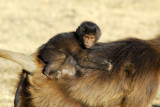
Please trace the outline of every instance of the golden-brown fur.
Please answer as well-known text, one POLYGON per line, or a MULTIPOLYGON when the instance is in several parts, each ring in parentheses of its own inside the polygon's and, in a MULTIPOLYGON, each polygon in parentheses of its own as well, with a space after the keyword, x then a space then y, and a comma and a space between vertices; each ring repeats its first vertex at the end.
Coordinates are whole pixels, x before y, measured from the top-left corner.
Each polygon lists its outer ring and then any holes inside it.
POLYGON ((58 80, 54 79, 49 79, 42 74, 43 65, 40 61, 36 62, 38 65, 37 69, 33 73, 29 74, 24 83, 21 95, 20 103, 19 107, 69 107, 89 106, 90 107, 149 107, 157 91, 160 78, 160 36, 155 39, 146 41, 137 39, 128 39, 107 44, 103 44, 104 46, 100 51, 96 49, 96 54, 101 56, 106 55, 112 59, 113 67, 112 71, 107 71, 92 69, 85 69, 90 72, 85 75, 71 79, 62 78, 58 80), (105 55, 100 52, 105 52, 105 55), (113 48, 107 48, 111 46, 113 48))
MULTIPOLYGON (((123 107, 145 107, 149 106, 151 102, 157 91, 158 86, 159 82, 160 64, 160 59, 159 55, 160 55, 159 51, 157 50, 160 44, 156 44, 149 40, 150 41, 145 41, 137 39, 128 39, 126 40, 119 41, 127 43, 123 46, 119 45, 116 49, 116 54, 120 54, 116 58, 116 55, 112 57, 111 58, 113 61, 114 66, 112 71, 108 72, 100 70, 95 70, 88 74, 73 80, 59 80, 58 82, 65 93, 65 94, 69 96, 73 99, 84 104, 91 106, 97 106, 112 107, 116 106, 123 107)), ((109 51, 113 51, 112 54, 114 55, 114 51, 112 50, 106 50, 109 51)), ((156 41, 158 40, 157 38, 156 41)))

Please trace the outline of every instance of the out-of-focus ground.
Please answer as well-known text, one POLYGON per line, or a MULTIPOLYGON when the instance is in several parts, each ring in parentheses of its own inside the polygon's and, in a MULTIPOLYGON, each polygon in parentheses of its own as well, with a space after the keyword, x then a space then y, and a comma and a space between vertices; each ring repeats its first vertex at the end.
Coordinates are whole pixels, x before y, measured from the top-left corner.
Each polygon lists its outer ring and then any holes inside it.
MULTIPOLYGON (((155 37, 156 34, 160 33, 160 0, 87 0, 26 0, 0 0, 0 49, 10 50, 29 54, 35 52, 38 47, 45 42, 54 35, 58 33, 71 31, 75 30, 82 21, 89 20, 96 22, 100 27, 102 31, 102 36, 100 40, 104 42, 121 39, 128 37, 137 37, 143 39, 147 39, 155 37)), ((19 65, 1 58, 0 61, 0 107, 13 107, 14 92, 15 88, 14 87, 16 83, 18 75, 21 69, 19 65)), ((156 104, 160 104, 160 96, 157 95, 153 103, 156 104)))

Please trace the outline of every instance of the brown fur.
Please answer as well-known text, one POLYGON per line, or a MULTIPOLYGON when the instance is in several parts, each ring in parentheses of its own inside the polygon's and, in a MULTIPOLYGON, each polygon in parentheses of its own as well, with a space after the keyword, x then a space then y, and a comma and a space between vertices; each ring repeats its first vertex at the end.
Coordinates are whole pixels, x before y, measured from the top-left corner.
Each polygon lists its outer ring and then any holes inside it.
POLYGON ((25 82, 23 83, 20 102, 18 106, 19 107, 85 107, 84 105, 77 102, 69 98, 62 90, 57 83, 57 80, 55 79, 49 79, 45 76, 42 74, 42 70, 44 66, 44 65, 36 56, 35 59, 37 59, 37 64, 38 68, 35 72, 31 74, 27 74, 27 78, 25 78, 25 82))
MULTIPOLYGON (((52 74, 58 71, 61 66, 64 62, 66 58, 70 55, 77 57, 76 56, 84 52, 84 54, 86 50, 95 44, 101 35, 101 32, 99 28, 95 23, 87 21, 81 23, 76 30, 77 31, 71 32, 58 34, 53 37, 45 44, 40 47, 37 52, 38 53, 38 57, 46 64, 43 71, 44 75, 48 76, 50 78, 54 78, 54 76, 52 74)), ((95 68, 96 64, 93 63, 89 61, 87 61, 87 65, 84 66, 95 68)), ((97 66, 97 68, 103 68, 98 66, 97 66)), ((83 66, 82 64, 81 66, 83 66)), ((77 61, 78 63, 78 60, 77 61)))
MULTIPOLYGON (((60 84, 62 88, 70 97, 76 99, 76 100, 91 106, 97 106, 112 107, 116 106, 127 107, 145 107, 149 106, 151 102, 157 91, 158 86, 159 82, 160 62, 160 56, 159 58, 160 53, 159 51, 160 41, 158 41, 158 39, 146 41, 141 40, 137 39, 126 39, 128 40, 117 41, 120 43, 125 43, 125 45, 119 45, 113 50, 106 49, 106 51, 112 51, 110 52, 114 55, 113 56, 109 55, 106 56, 111 57, 113 65, 113 70, 110 72, 103 71, 99 70, 96 70, 91 73, 72 81, 60 80, 58 81, 60 84)), ((114 46, 115 48, 116 46, 116 42, 114 46)), ((105 50, 105 48, 102 52, 102 54, 105 50)))
MULTIPOLYGON (((97 58, 102 57, 112 59, 113 67, 112 71, 107 71, 92 69, 85 69, 91 73, 71 79, 64 79, 62 78, 58 80, 54 79, 49 79, 41 73, 44 66, 39 62, 37 62, 39 68, 31 74, 29 74, 25 81, 21 95, 20 103, 20 107, 71 107, 87 106, 94 107, 149 107, 150 104, 155 96, 157 92, 160 76, 160 36, 155 39, 146 41, 137 39, 128 39, 114 42, 106 44, 101 44, 94 49, 89 52, 97 54, 97 58)), ((91 58, 93 56, 88 56, 91 58)))

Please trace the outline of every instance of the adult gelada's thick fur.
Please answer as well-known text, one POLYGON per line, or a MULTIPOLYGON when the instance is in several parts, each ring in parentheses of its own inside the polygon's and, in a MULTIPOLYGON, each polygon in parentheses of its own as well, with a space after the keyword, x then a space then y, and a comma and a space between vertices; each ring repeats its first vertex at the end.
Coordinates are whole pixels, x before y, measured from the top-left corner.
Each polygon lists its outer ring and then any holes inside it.
MULTIPOLYGON (((158 87, 159 83, 160 71, 160 35, 156 38, 151 40, 129 39, 103 44, 95 46, 91 53, 97 54, 97 56, 112 59, 113 69, 108 72, 100 70, 93 70, 89 73, 80 77, 72 79, 62 79, 58 80, 54 79, 49 79, 42 74, 43 64, 37 57, 36 53, 31 56, 26 56, 23 54, 10 53, 9 51, 0 50, 0 56, 19 63, 22 65, 28 63, 35 69, 31 69, 31 74, 27 74, 22 87, 22 91, 20 100, 19 107, 82 107, 86 106, 93 107, 149 107, 151 103, 157 92, 158 87), (20 55, 23 60, 16 60, 16 55, 20 55)), ((29 68, 25 68, 26 70, 30 70, 29 66, 23 66, 29 68)))

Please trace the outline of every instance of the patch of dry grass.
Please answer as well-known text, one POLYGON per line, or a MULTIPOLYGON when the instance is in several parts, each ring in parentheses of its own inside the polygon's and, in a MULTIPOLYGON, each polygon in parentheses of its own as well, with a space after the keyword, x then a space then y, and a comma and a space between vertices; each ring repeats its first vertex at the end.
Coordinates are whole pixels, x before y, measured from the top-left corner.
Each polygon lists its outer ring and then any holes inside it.
MULTIPOLYGON (((70 31, 75 30, 80 23, 85 20, 90 20, 95 22, 99 25, 102 30, 102 36, 100 41, 110 41, 128 37, 132 36, 144 39, 152 38, 153 37, 160 32, 160 0, 98 0, 63 0, 0 0, 0 48, 20 52, 29 53, 33 53, 40 45, 44 43, 50 38, 54 35, 61 32, 66 32, 70 31)), ((14 90, 14 86, 16 83, 18 73, 22 69, 18 65, 9 61, 3 60, 5 59, 0 59, 0 93, 0 107, 9 107, 13 106, 14 90)), ((160 104, 160 99, 154 102, 160 104)))

